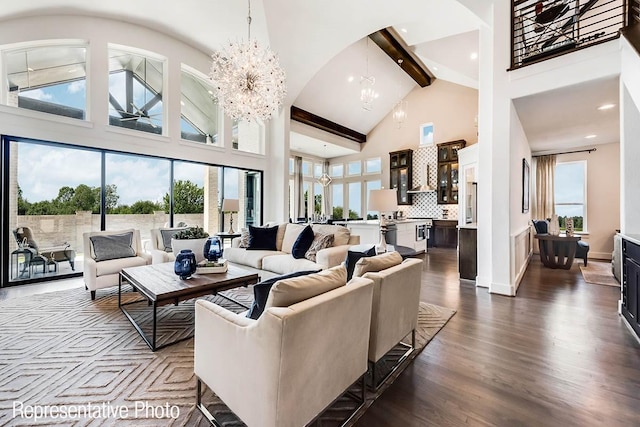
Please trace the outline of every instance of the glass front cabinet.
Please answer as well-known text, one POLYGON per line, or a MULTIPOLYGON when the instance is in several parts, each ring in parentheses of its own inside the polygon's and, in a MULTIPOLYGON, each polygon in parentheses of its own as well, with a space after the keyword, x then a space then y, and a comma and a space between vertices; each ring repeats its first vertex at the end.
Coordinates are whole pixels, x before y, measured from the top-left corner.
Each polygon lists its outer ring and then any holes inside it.
POLYGON ((438 144, 438 175, 437 190, 438 204, 458 204, 458 187, 459 175, 458 150, 465 147, 467 141, 461 140, 438 144))
POLYGON ((390 188, 394 188, 397 189, 397 201, 398 205, 412 205, 411 195, 408 192, 412 184, 412 158, 413 150, 408 149, 390 153, 390 188))

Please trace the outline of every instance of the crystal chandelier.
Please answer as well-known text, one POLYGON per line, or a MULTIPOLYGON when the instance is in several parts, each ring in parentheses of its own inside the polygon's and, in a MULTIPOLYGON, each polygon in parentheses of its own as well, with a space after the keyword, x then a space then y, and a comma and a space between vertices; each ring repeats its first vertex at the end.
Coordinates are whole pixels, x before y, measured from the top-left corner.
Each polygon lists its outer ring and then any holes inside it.
MULTIPOLYGON (((323 172, 321 176, 317 178, 317 182, 323 186, 323 187, 327 187, 332 181, 332 178, 327 174, 329 165, 328 161, 324 160, 326 161, 323 164, 323 172)), ((325 155, 326 157, 326 152, 327 146, 328 145, 324 144, 324 149, 325 155)))
POLYGON ((362 103, 362 108, 368 111, 371 111, 373 101, 378 97, 378 93, 373 89, 375 82, 375 78, 369 75, 368 64, 368 55, 369 37, 367 37, 366 42, 366 75, 361 77, 360 83, 361 91, 360 99, 362 103))
MULTIPOLYGON (((401 128, 403 123, 406 121, 408 114, 408 101, 401 99, 394 105, 392 112, 392 120, 396 123, 398 128, 401 128)), ((398 58, 398 63, 401 69, 403 60, 398 58)))
POLYGON ((251 10, 249 1, 248 18, 248 41, 231 42, 223 49, 212 54, 212 63, 210 75, 215 87, 218 100, 227 115, 233 119, 250 121, 256 119, 267 120, 281 107, 286 91, 284 70, 280 67, 278 57, 268 47, 264 48, 255 40, 251 40, 250 28, 251 22, 251 10))

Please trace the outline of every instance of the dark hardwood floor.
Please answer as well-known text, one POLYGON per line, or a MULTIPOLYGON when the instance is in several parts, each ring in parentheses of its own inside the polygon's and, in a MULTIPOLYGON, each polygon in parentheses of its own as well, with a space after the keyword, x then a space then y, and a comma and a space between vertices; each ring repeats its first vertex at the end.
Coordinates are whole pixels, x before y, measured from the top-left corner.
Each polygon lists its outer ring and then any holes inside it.
MULTIPOLYGON (((570 271, 545 269, 537 257, 533 258, 515 298, 489 294, 485 288, 476 288, 472 281, 458 280, 456 250, 432 249, 423 258, 422 300, 458 310, 456 314, 394 383, 372 406, 357 423, 363 427, 432 426, 640 426, 640 346, 616 313, 620 292, 618 288, 584 283, 577 261, 570 271)), ((82 278, 1 289, 0 299, 83 286, 82 278)))
POLYGON ((458 279, 455 250, 432 249, 425 255, 421 300, 456 309, 457 313, 395 382, 372 406, 358 422, 358 426, 377 427, 394 426, 640 426, 640 345, 623 323, 617 312, 620 288, 584 283, 577 262, 569 271, 545 269, 537 257, 533 257, 515 298, 489 294, 485 288, 476 288, 474 282, 458 279))

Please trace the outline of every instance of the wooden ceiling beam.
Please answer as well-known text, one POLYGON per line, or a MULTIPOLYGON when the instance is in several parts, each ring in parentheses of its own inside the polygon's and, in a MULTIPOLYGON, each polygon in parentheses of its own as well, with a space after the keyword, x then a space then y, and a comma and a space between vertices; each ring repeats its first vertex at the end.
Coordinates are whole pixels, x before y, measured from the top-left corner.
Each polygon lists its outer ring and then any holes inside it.
POLYGON ((291 106, 291 119, 310 126, 359 143, 366 143, 366 135, 314 114, 294 106, 291 106))
POLYGON ((425 65, 416 57, 409 52, 408 48, 397 34, 390 27, 378 31, 368 36, 391 58, 397 63, 402 60, 400 66, 406 73, 422 87, 429 86, 434 78, 425 65))

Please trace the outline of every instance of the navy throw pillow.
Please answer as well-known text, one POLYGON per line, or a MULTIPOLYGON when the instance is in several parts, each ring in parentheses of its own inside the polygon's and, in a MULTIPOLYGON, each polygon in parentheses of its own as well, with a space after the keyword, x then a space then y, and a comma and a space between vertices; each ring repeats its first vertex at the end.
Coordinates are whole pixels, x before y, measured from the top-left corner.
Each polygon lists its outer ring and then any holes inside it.
POLYGON ((305 258, 305 255, 308 250, 313 242, 314 238, 314 232, 311 226, 307 225, 299 235, 293 245, 292 250, 292 256, 296 259, 305 258))
POLYGON ((270 250, 277 251, 276 242, 278 229, 277 225, 273 227, 254 227, 249 224, 249 244, 246 250, 270 250))
POLYGON ((345 266, 347 270, 347 281, 351 280, 354 272, 355 266, 359 259, 366 257, 376 256, 375 245, 368 250, 363 252, 354 251, 348 250, 345 262, 345 266))
POLYGON ((270 278, 253 286, 254 294, 254 301, 249 311, 245 317, 257 320, 264 310, 271 287, 279 280, 302 276, 318 272, 319 270, 312 271, 300 271, 270 278))

